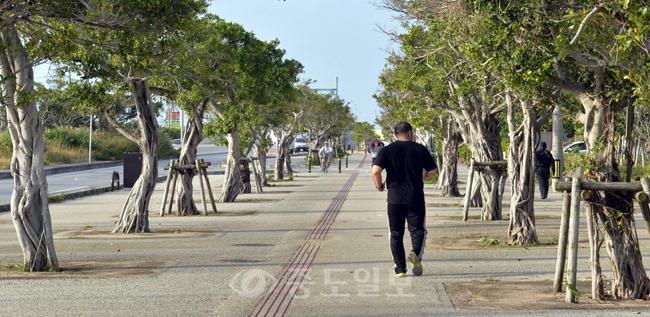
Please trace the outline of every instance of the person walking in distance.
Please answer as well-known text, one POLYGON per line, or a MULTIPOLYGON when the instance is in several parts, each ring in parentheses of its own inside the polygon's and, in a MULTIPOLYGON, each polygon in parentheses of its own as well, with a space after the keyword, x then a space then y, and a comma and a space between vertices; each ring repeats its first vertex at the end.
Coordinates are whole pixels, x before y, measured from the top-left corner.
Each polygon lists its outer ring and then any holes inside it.
POLYGON ((547 146, 546 142, 541 142, 540 147, 535 153, 535 171, 537 176, 538 184, 541 196, 541 199, 546 199, 548 194, 549 186, 550 168, 555 172, 554 159, 550 151, 546 150, 547 146))
POLYGON ((412 250, 408 255, 413 274, 417 276, 422 275, 423 271, 421 263, 427 232, 425 228, 425 221, 426 213, 423 180, 433 177, 437 171, 437 166, 426 147, 413 141, 413 135, 412 126, 407 122, 400 122, 395 126, 394 131, 397 140, 382 148, 378 153, 372 168, 372 177, 378 192, 388 188, 387 201, 387 210, 390 234, 390 246, 394 262, 395 277, 401 277, 406 275, 406 260, 403 239, 406 221, 411 236, 412 250), (385 169, 387 173, 386 181, 382 183, 382 173, 385 169))
POLYGON ((370 150, 373 154, 372 155, 372 163, 374 164, 375 161, 378 153, 384 146, 382 142, 378 140, 371 142, 370 150))

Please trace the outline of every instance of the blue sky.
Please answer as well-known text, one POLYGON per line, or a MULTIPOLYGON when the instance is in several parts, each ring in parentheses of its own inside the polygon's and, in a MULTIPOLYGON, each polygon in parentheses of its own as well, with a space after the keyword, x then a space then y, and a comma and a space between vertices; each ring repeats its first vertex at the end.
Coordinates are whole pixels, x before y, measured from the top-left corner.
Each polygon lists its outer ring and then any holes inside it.
POLYGON ((398 23, 392 20, 390 12, 378 9, 367 0, 288 0, 284 1, 272 0, 213 0, 209 11, 226 20, 241 24, 246 29, 255 33, 257 37, 263 40, 279 39, 281 48, 287 51, 286 57, 298 60, 305 66, 302 78, 316 80, 311 88, 335 88, 337 75, 339 79, 339 96, 349 102, 353 112, 357 112, 359 120, 373 123, 380 110, 372 96, 379 88, 379 76, 388 56, 385 50, 390 48, 389 37, 379 31, 377 25, 386 26, 390 29, 397 27, 398 23))
MULTIPOLYGON (((367 0, 289 0, 285 1, 271 0, 213 0, 208 11, 226 20, 241 24, 246 30, 253 31, 258 38, 269 41, 278 38, 280 42, 280 47, 287 51, 286 57, 300 61, 304 67, 303 79, 310 79, 318 81, 311 88, 335 88, 337 76, 339 80, 339 96, 349 102, 353 113, 358 114, 358 121, 365 121, 373 123, 380 110, 372 96, 379 88, 379 76, 388 56, 386 50, 391 48, 389 37, 379 31, 377 24, 392 30, 399 24, 392 20, 390 12, 378 9, 367 0)), ((45 83, 49 64, 35 68, 35 80, 45 83)))

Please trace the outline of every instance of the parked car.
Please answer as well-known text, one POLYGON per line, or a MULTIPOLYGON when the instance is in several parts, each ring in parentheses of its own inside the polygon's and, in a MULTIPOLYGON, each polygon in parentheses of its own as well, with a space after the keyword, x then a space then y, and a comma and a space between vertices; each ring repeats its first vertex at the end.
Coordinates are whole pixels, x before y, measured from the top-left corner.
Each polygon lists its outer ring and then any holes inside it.
POLYGON ((182 147, 182 140, 180 139, 174 139, 172 143, 172 147, 176 150, 180 150, 182 147))
POLYGON ((307 141, 301 136, 297 136, 294 141, 290 149, 290 154, 299 153, 303 151, 307 152, 309 149, 309 145, 307 141))
POLYGON ((563 150, 564 153, 579 153, 586 154, 587 152, 586 145, 584 141, 578 141, 569 144, 564 147, 563 150))

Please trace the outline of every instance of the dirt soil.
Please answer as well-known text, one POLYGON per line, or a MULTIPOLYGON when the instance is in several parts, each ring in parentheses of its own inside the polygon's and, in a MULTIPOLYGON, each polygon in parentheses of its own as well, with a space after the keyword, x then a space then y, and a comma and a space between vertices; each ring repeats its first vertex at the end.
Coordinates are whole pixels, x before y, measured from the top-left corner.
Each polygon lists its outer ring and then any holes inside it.
POLYGON ((650 301, 634 300, 602 301, 596 301, 589 298, 591 281, 578 281, 578 288, 582 293, 577 304, 570 304, 565 301, 565 293, 556 293, 552 292, 553 281, 502 282, 496 281, 493 282, 453 283, 444 283, 446 290, 456 309, 461 310, 544 310, 567 309, 619 309, 623 308, 644 309, 650 308, 650 301))
POLYGON ((85 230, 75 230, 61 231, 54 233, 54 238, 57 239, 141 239, 164 238, 211 238, 223 232, 223 230, 207 229, 153 229, 148 233, 137 233, 123 234, 119 233, 115 234, 107 230, 96 230, 89 229, 85 230))
MULTIPOLYGON (((217 213, 214 213, 209 205, 208 206, 209 211, 206 217, 221 217, 244 216, 251 216, 257 214, 260 210, 243 210, 239 211, 237 210, 219 211, 218 209, 217 213)), ((149 217, 155 217, 160 218, 160 212, 149 211, 149 217)), ((174 210, 171 214, 167 213, 164 214, 164 217, 180 217, 174 210)), ((203 217, 202 213, 201 215, 194 215, 189 217, 203 217)), ((186 217, 188 216, 183 216, 186 217)))
POLYGON ((89 261, 85 262, 60 262, 62 272, 33 272, 29 273, 20 271, 18 268, 4 268, 0 269, 0 279, 42 279, 65 278, 102 278, 147 277, 161 270, 172 262, 166 261, 130 261, 108 262, 98 262, 89 261))

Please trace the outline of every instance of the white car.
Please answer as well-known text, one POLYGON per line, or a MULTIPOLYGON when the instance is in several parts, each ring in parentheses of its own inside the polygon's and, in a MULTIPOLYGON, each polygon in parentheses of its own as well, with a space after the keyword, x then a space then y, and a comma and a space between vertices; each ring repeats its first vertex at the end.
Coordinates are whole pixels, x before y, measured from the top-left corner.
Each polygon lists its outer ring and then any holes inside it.
POLYGON ((579 153, 586 154, 587 152, 586 145, 584 141, 578 141, 569 144, 564 147, 563 150, 564 153, 579 153))
POLYGON ((172 147, 176 150, 180 150, 182 146, 182 140, 180 139, 174 139, 172 143, 172 147))

